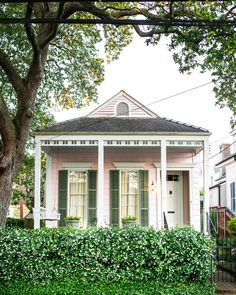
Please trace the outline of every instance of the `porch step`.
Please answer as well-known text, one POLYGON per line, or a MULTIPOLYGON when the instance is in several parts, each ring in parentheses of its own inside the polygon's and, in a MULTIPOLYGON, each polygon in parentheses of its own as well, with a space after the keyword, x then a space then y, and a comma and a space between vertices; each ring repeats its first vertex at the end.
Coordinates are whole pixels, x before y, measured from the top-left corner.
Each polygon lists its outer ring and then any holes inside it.
POLYGON ((216 292, 216 294, 220 294, 229 295, 236 294, 236 283, 229 283, 223 282, 221 283, 217 283, 216 292))

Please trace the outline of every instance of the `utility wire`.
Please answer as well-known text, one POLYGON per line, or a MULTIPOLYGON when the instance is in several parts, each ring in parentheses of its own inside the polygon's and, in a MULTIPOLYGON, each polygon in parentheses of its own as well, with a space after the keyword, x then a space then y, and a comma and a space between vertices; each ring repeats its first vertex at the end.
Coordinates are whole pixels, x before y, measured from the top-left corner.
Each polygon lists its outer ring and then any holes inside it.
POLYGON ((236 141, 233 142, 223 149, 217 153, 210 157, 209 156, 209 160, 220 154, 224 151, 228 149, 235 143, 236 143, 236 141))
POLYGON ((182 94, 184 94, 192 91, 205 86, 210 84, 214 82, 211 81, 200 85, 186 90, 175 94, 173 95, 168 96, 159 100, 157 100, 151 103, 147 104, 147 106, 149 106, 155 104, 159 102, 164 101, 171 98, 178 96, 182 94))
MULTIPOLYGON (((212 81, 205 83, 189 89, 183 91, 169 96, 165 97, 161 99, 156 100, 146 105, 141 105, 145 107, 146 107, 157 103, 162 101, 170 99, 178 96, 195 90, 213 83, 212 81)), ((120 117, 116 115, 113 116, 105 117, 104 117, 102 121, 96 123, 96 124, 100 124, 107 120, 110 120, 111 118, 120 117)), ((58 137, 72 133, 69 131, 67 132, 66 132, 61 135, 52 136, 52 137, 47 140, 51 140, 57 137, 58 137)), ((75 118, 73 119, 72 119, 60 122, 57 124, 55 125, 59 125, 68 122, 78 119, 79 118, 75 118)), ((90 124, 88 124, 87 127, 91 127, 94 126, 94 123, 90 124)), ((138 107, 133 109, 131 110, 134 111, 139 109, 142 107, 138 107)), ((127 115, 127 112, 125 112, 120 115, 127 115)))

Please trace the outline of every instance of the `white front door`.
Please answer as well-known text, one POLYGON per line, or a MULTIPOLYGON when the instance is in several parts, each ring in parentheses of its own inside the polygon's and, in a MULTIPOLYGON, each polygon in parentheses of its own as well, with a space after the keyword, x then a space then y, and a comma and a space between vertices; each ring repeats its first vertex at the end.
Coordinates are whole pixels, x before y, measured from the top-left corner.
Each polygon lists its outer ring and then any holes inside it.
POLYGON ((177 172, 173 171, 173 172, 168 171, 167 174, 167 219, 168 227, 172 228, 178 225, 181 226, 183 225, 183 210, 182 181, 182 177, 181 172, 177 172))

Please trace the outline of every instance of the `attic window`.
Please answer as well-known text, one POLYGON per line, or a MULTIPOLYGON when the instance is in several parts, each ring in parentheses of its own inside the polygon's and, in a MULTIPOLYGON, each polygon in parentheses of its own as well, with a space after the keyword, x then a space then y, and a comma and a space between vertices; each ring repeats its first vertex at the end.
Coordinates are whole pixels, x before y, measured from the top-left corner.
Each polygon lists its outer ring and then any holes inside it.
POLYGON ((129 116, 129 108, 127 103, 122 102, 118 104, 117 107, 117 116, 129 116))

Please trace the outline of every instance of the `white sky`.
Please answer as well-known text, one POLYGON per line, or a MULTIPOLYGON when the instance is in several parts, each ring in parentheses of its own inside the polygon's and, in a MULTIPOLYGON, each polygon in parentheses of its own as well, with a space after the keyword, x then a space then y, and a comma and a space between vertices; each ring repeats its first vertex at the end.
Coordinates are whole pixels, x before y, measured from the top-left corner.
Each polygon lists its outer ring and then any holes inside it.
MULTIPOLYGON (((178 67, 173 61, 172 57, 165 44, 164 40, 157 46, 146 46, 143 39, 136 37, 130 46, 124 49, 119 59, 111 64, 106 66, 105 76, 105 80, 99 88, 99 105, 117 93, 122 89, 142 103, 142 104, 147 105, 152 102, 211 81, 210 74, 201 74, 196 71, 190 75, 178 73, 178 67)), ((229 136, 230 128, 229 124, 231 113, 227 108, 221 109, 214 104, 216 100, 213 91, 213 83, 198 89, 152 105, 149 108, 161 117, 165 117, 208 129, 212 134, 210 141, 212 144, 212 154, 217 153, 220 142, 228 142, 232 140, 224 137, 229 136), (219 139, 220 141, 214 142, 219 139)), ((86 114, 98 105, 94 105, 82 111, 72 110, 54 113, 57 121, 62 121, 74 118, 86 114)))

